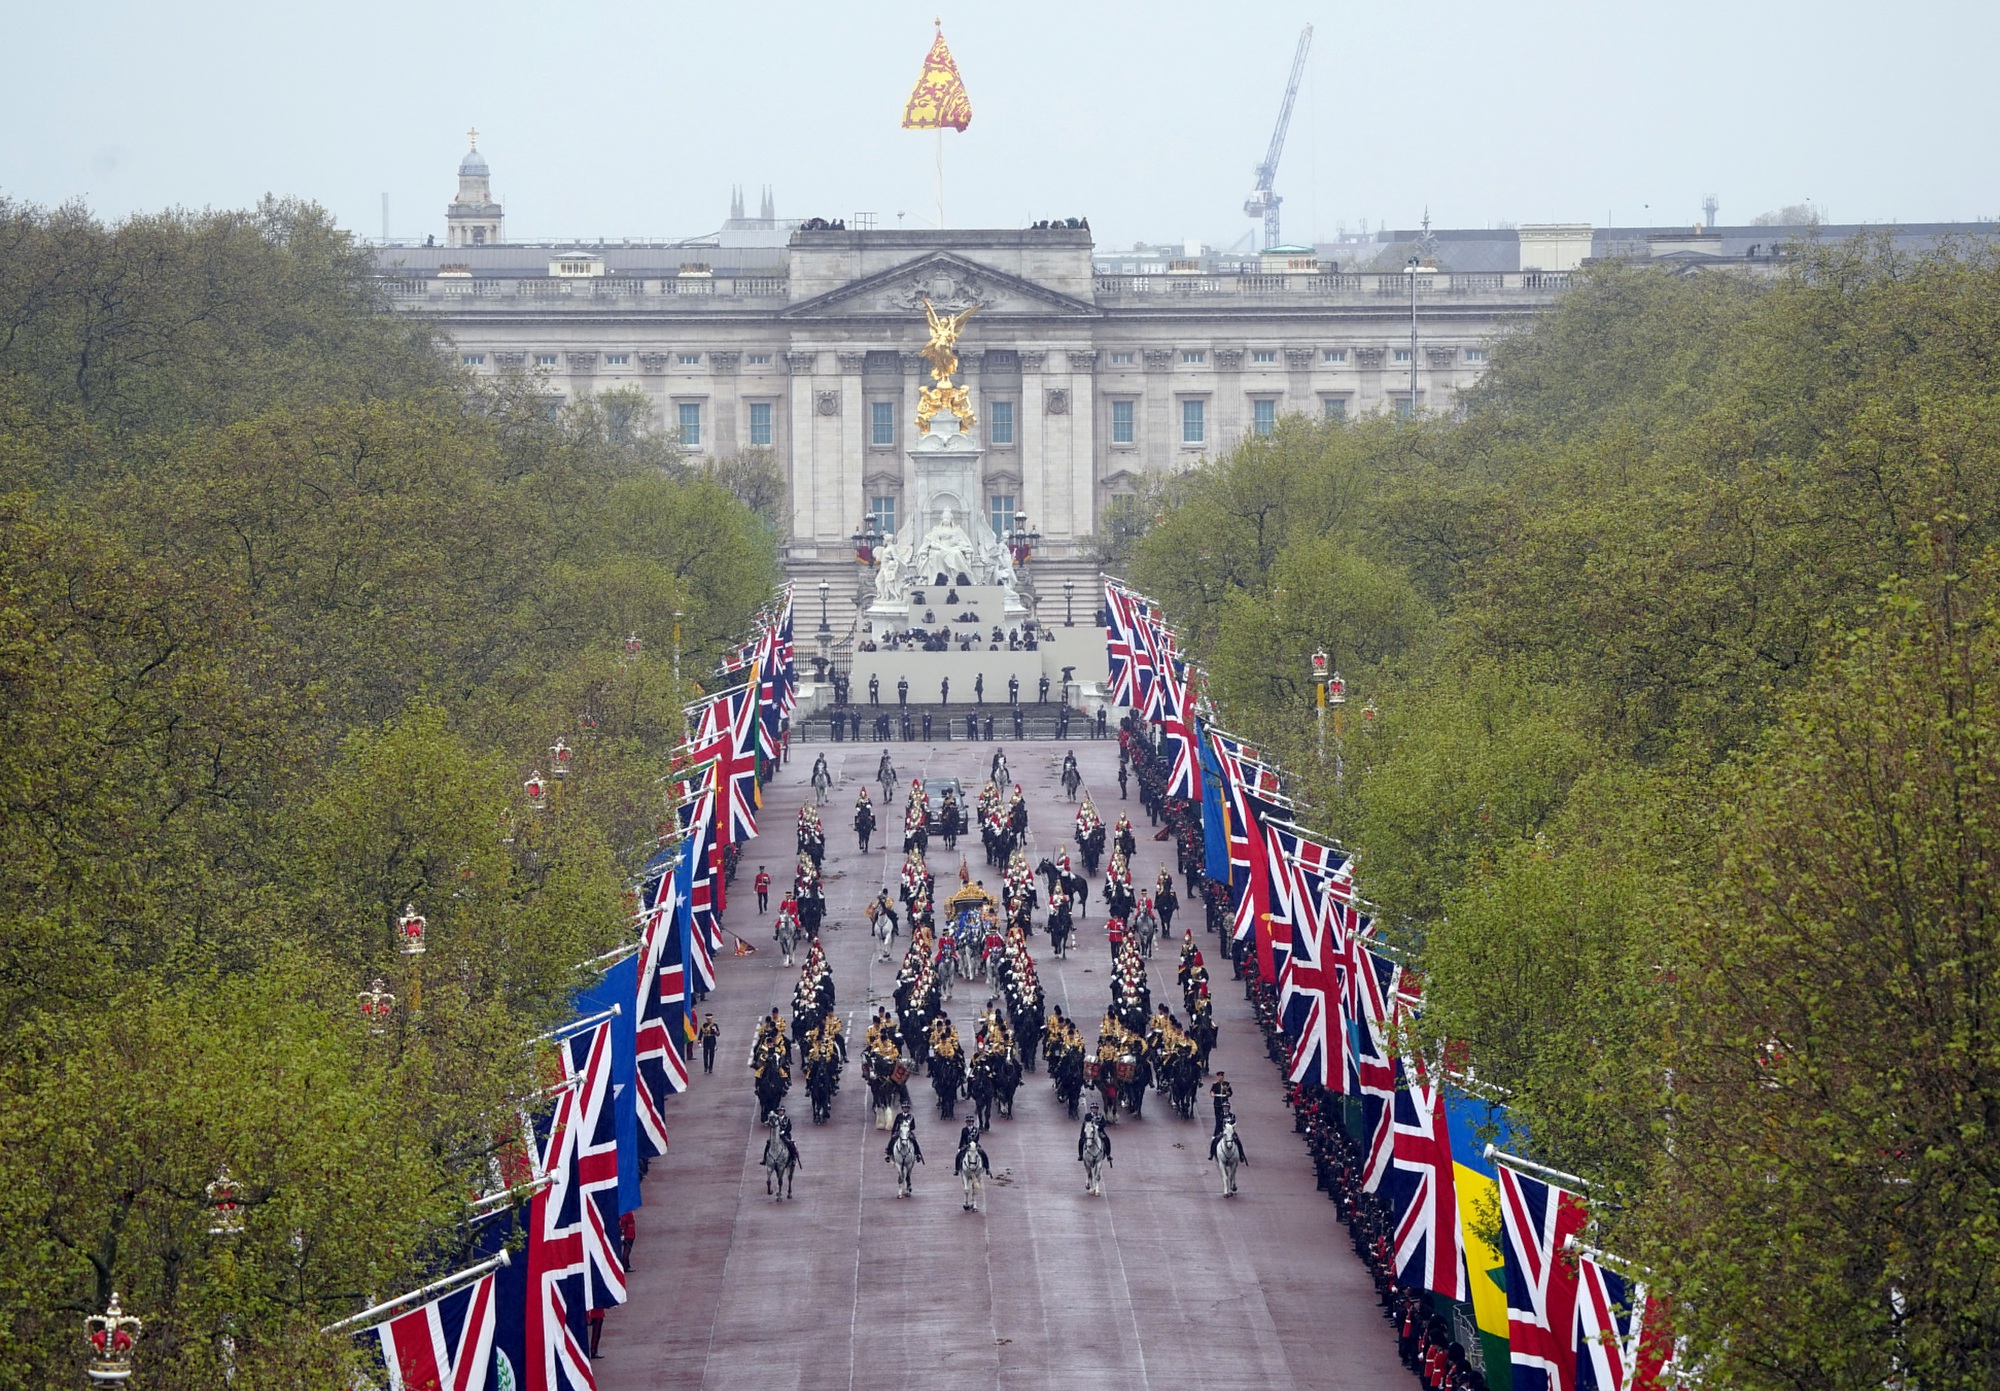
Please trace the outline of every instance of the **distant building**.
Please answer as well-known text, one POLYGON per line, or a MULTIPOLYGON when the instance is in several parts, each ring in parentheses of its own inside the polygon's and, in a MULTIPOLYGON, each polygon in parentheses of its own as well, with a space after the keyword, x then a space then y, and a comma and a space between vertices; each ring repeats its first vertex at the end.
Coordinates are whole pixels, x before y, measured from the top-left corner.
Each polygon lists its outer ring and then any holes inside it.
MULTIPOLYGON (((620 389, 641 392, 694 455, 716 459, 749 448, 774 450, 788 473, 793 522, 785 547, 788 569, 811 581, 853 570, 852 537, 867 519, 892 532, 911 503, 906 460, 921 382, 924 296, 952 311, 979 304, 960 346, 983 445, 984 516, 995 531, 1038 530, 1041 581, 1090 575, 1090 540, 1114 509, 1130 505, 1148 478, 1187 468, 1292 414, 1332 420, 1383 411, 1446 410, 1483 374, 1491 343, 1557 299, 1577 266, 1604 255, 1768 273, 1799 229, 1595 229, 1581 223, 1493 230, 1383 231, 1367 242, 1274 247, 1230 265, 1199 247, 1099 250, 1081 219, 1011 230, 873 230, 872 219, 779 221, 767 189, 757 218, 745 217, 741 192, 717 235, 685 243, 505 244, 484 158, 473 148, 463 160, 444 247, 382 247, 377 259, 396 307, 438 317, 470 371, 535 374, 557 398, 620 389)), ((1991 233, 1986 225, 1889 229, 1910 245, 1955 232, 1991 233)))

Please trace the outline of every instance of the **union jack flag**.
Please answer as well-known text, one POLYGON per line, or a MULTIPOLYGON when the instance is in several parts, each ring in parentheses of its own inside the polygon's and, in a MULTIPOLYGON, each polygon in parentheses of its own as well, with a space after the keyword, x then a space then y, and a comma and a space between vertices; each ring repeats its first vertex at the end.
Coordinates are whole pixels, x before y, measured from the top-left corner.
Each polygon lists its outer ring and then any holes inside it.
POLYGON ((1158 655, 1155 650, 1159 636, 1154 613, 1149 601, 1137 595, 1128 595, 1129 610, 1132 620, 1129 632, 1132 654, 1133 707, 1149 720, 1158 719, 1158 692, 1156 688, 1159 665, 1158 655))
POLYGON ((675 1010, 684 1010, 685 999, 680 936, 685 927, 675 891, 675 858, 656 863, 641 892, 642 945, 639 956, 635 1008, 636 1102, 640 1143, 649 1156, 664 1155, 668 1144, 662 1105, 667 1094, 685 1091, 690 1083, 675 1010), (668 999, 668 959, 673 961, 675 1000, 668 999))
POLYGON ((1393 1043, 1396 1002, 1400 999, 1401 967, 1391 960, 1361 946, 1355 952, 1356 968, 1351 977, 1356 989, 1356 1003, 1350 1016, 1356 1058, 1357 1094, 1362 1102, 1365 1163, 1362 1188, 1369 1193, 1378 1191, 1389 1174, 1393 1152, 1394 1112, 1402 1071, 1393 1043))
POLYGON ((526 1391, 594 1391, 594 1379, 584 1340, 587 1309, 588 1262, 584 1246, 584 1199, 575 1170, 577 1087, 567 1085, 560 1087, 543 1152, 542 1172, 553 1180, 533 1196, 530 1209, 524 1379, 526 1391))
POLYGON ((377 1326, 391 1391, 486 1391, 496 1325, 496 1276, 490 1272, 473 1283, 377 1326))
POLYGON ((1334 885, 1350 864, 1349 856, 1287 828, 1273 828, 1268 841, 1276 849, 1272 896, 1274 927, 1281 911, 1289 926, 1289 952, 1279 976, 1279 1019, 1294 1044, 1288 1075, 1290 1081, 1333 1085, 1337 1055, 1345 1049, 1340 1025, 1342 992, 1337 967, 1344 951, 1334 885))
POLYGON ((1202 795, 1199 764, 1195 754, 1191 692, 1188 665, 1178 657, 1170 657, 1157 682, 1162 730, 1161 749, 1169 768, 1165 791, 1168 797, 1196 800, 1202 795))
POLYGON ((1588 1251, 1578 1251, 1574 1353, 1577 1391, 1654 1391, 1666 1381, 1665 1368, 1672 1355, 1672 1340, 1666 1330, 1662 1309, 1651 1307, 1646 1287, 1611 1270, 1588 1251))
POLYGON ((1125 593, 1115 582, 1107 579, 1104 584, 1106 623, 1107 659, 1109 674, 1110 699, 1114 704, 1130 707, 1136 704, 1134 679, 1131 612, 1125 593))
POLYGON ((1570 1332, 1575 1319, 1578 1289, 1577 1271, 1566 1251, 1569 1240, 1582 1232, 1589 1215, 1577 1195, 1500 1163, 1497 1172, 1508 1310, 1508 1332, 1514 1385, 1518 1391, 1576 1391, 1576 1350, 1570 1332))
POLYGON ((686 916, 690 925, 683 962, 690 973, 689 984, 700 992, 715 989, 714 955, 720 950, 721 942, 717 897, 721 879, 721 852, 716 837, 714 767, 701 768, 683 783, 684 793, 677 815, 683 829, 677 866, 675 893, 679 910, 686 916))
POLYGON ((1258 924, 1271 907, 1263 828, 1286 822, 1285 805, 1277 793, 1275 775, 1252 760, 1240 742, 1212 729, 1209 736, 1221 771, 1229 823, 1227 833, 1230 856, 1230 898, 1234 916, 1232 935, 1238 941, 1253 940, 1258 924))
POLYGON ((564 1040, 564 1059, 567 1075, 577 1083, 571 1153, 584 1260, 586 1309, 607 1308, 626 1301, 625 1272, 619 1255, 618 1162, 615 1116, 612 1098, 613 1025, 609 1020, 564 1040))
POLYGON ((1470 1290, 1457 1207, 1455 1172, 1447 1119, 1442 1068, 1427 1067, 1421 1055, 1408 1058, 1403 1087, 1394 1097, 1393 1142, 1389 1188, 1394 1211, 1398 1283, 1423 1288, 1455 1300, 1470 1301, 1470 1290))

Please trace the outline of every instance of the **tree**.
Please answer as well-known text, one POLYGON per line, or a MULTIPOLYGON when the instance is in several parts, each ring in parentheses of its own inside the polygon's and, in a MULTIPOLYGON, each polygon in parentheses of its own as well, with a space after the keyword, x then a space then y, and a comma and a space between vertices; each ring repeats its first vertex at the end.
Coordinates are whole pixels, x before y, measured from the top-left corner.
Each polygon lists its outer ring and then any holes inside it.
POLYGON ((1667 1145, 1643 1200, 1639 1226, 1672 1275, 1678 1322, 1732 1386, 1875 1388, 1887 1384, 1970 1391, 2000 1379, 2000 1175, 1993 1136, 2000 1111, 2000 901, 1991 869, 2000 849, 2000 556, 1990 551, 1958 574, 1944 545, 1930 574, 1898 584, 1787 706, 1755 760, 1731 778, 1720 874, 1696 900, 1679 954, 1669 1061, 1674 1092, 1667 1145))

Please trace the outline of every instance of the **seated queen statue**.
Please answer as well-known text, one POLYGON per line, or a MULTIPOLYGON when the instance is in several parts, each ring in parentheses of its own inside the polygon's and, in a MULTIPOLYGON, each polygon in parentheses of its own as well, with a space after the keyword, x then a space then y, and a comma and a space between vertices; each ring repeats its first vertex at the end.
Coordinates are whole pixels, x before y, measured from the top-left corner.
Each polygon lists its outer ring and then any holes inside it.
POLYGON ((976 551, 974 540, 955 523, 952 508, 946 507, 938 523, 929 529, 917 551, 914 567, 915 573, 925 581, 941 586, 962 582, 971 583, 976 551))

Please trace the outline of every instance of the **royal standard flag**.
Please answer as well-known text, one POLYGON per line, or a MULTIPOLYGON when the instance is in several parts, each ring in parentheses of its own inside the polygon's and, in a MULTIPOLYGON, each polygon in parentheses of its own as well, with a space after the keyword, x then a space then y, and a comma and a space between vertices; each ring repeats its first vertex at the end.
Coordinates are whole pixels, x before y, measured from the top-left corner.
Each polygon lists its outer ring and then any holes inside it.
POLYGON ((969 97, 940 27, 905 111, 902 126, 907 129, 939 129, 950 127, 963 133, 972 119, 969 97))

